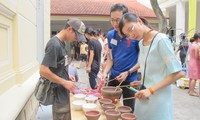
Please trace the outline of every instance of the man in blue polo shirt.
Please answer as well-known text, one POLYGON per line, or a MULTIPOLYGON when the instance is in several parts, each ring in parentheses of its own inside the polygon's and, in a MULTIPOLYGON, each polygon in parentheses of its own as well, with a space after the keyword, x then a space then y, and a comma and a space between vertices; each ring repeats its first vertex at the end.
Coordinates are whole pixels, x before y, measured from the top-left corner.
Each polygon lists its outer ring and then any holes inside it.
MULTIPOLYGON (((102 76, 102 79, 104 82, 107 75, 109 71, 110 72, 110 76, 109 78, 110 80, 115 78, 115 80, 108 83, 109 86, 117 86, 119 85, 121 81, 123 81, 121 85, 129 85, 131 81, 132 82, 137 80, 138 78, 137 74, 137 70, 140 66, 135 66, 138 60, 138 56, 139 50, 138 41, 132 40, 126 40, 127 38, 121 35, 119 29, 119 21, 122 15, 128 12, 128 8, 125 5, 121 4, 116 4, 111 7, 110 12, 111 19, 111 23, 114 29, 108 32, 108 45, 109 49, 108 58, 105 69, 102 76)), ((134 96, 134 92, 125 87, 123 87, 123 93, 122 91, 123 97, 124 98, 132 97, 134 96)), ((133 99, 129 99, 131 100, 124 100, 123 103, 124 105, 129 106, 131 107, 134 112, 134 106, 135 100, 133 99)))

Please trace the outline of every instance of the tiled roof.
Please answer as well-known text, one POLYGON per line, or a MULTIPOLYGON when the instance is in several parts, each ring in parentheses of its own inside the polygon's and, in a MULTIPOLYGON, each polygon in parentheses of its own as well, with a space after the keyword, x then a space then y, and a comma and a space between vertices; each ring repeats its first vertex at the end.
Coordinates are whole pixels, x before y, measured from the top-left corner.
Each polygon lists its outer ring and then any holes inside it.
POLYGON ((86 15, 91 16, 89 15, 102 16, 109 16, 110 12, 110 8, 113 4, 118 3, 122 3, 126 5, 129 9, 129 11, 134 13, 142 17, 156 17, 153 11, 137 1, 138 0, 51 0, 51 15, 86 15))

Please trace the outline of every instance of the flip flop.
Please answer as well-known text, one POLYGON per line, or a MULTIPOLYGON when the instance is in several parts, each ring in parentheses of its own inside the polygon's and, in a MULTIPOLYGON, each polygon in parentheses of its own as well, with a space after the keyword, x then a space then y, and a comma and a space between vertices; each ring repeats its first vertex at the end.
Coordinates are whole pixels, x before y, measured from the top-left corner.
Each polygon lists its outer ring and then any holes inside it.
POLYGON ((199 97, 199 96, 197 92, 190 92, 189 94, 190 96, 194 96, 199 97))

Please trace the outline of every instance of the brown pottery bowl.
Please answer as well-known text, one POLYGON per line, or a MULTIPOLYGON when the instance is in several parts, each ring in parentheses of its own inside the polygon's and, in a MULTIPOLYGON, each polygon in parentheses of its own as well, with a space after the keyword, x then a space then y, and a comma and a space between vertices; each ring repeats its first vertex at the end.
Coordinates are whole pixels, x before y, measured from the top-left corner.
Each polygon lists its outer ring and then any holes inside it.
POLYGON ((121 112, 121 114, 124 113, 130 113, 132 110, 132 108, 128 106, 121 106, 117 107, 117 110, 121 112))
POLYGON ((125 113, 121 114, 121 116, 122 120, 136 120, 136 115, 132 113, 125 113))
POLYGON ((116 108, 115 104, 111 103, 109 104, 102 104, 102 108, 104 111, 110 109, 115 109, 116 108))
POLYGON ((99 111, 95 110, 93 110, 85 112, 85 115, 88 120, 98 120, 100 116, 101 115, 99 111))
POLYGON ((119 111, 112 109, 107 110, 105 111, 105 115, 107 119, 108 120, 118 120, 118 118, 119 118, 121 113, 119 111))
POLYGON ((119 99, 122 93, 122 89, 121 88, 117 88, 117 89, 115 92, 116 87, 111 86, 107 86, 102 88, 101 89, 101 93, 102 91, 103 98, 107 98, 112 100, 113 103, 116 103, 116 100, 119 99))
POLYGON ((102 106, 102 104, 111 104, 112 102, 112 100, 105 98, 103 98, 99 100, 100 105, 102 106))

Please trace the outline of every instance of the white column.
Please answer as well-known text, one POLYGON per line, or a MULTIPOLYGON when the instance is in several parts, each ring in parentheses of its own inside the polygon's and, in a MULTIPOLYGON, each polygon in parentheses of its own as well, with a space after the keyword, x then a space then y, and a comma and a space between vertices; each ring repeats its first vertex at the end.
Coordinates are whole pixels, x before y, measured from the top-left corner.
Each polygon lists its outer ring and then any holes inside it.
POLYGON ((41 63, 44 56, 44 23, 45 25, 44 20, 44 16, 45 18, 44 13, 44 0, 38 0, 36 1, 37 7, 36 15, 37 21, 37 59, 39 62, 40 63, 41 63))
MULTIPOLYGON (((178 3, 177 1, 176 8, 176 35, 180 35, 181 33, 186 32, 185 29, 185 2, 181 1, 179 1, 178 3)), ((178 38, 177 40, 179 40, 178 38)))

